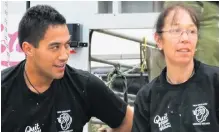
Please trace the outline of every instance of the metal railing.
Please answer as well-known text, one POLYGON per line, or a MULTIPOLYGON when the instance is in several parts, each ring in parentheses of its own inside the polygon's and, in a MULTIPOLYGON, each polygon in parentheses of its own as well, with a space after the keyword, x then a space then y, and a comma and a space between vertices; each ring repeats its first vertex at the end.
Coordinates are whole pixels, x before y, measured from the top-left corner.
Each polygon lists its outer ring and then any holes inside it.
MULTIPOLYGON (((95 29, 96 30, 92 30, 100 33, 102 33, 107 34, 113 36, 121 38, 132 41, 139 43, 140 46, 143 46, 140 44, 145 44, 144 39, 141 39, 126 35, 111 31, 107 30, 95 29)), ((134 68, 134 66, 126 65, 127 64, 116 63, 111 61, 105 60, 98 58, 96 58, 92 56, 90 56, 90 61, 93 61, 106 64, 112 65, 116 67, 117 66, 119 66, 130 69, 133 68, 134 68)), ((128 94, 127 93, 128 99, 128 103, 129 105, 134 106, 134 102, 136 98, 136 95, 128 94)), ((95 124, 100 124, 102 125, 106 123, 104 123, 100 120, 96 118, 92 117, 90 121, 90 123, 95 124)), ((153 43, 149 41, 147 41, 146 46, 152 48, 156 48, 156 44, 153 43)), ((113 91, 116 95, 123 99, 125 94, 121 92, 119 92, 113 91)), ((136 68, 139 69, 141 68, 136 68)))
MULTIPOLYGON (((123 34, 111 31, 108 30, 96 29, 94 30, 92 30, 100 33, 102 33, 107 34, 113 36, 121 38, 132 41, 140 43, 144 43, 144 40, 142 39, 131 36, 130 36, 123 34)), ((149 41, 147 43, 148 46, 153 46, 154 48, 156 44, 153 43, 149 41)))

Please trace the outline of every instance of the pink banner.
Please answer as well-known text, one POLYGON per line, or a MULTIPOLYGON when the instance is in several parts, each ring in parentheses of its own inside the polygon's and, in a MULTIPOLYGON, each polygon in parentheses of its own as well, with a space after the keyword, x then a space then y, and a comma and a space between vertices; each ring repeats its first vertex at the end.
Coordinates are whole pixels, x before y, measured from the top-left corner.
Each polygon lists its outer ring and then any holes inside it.
MULTIPOLYGON (((9 51, 10 53, 15 52, 24 54, 23 53, 23 52, 19 45, 19 43, 15 41, 18 39, 18 32, 16 31, 14 32, 8 33, 8 37, 9 41, 8 40, 9 51)), ((7 63, 6 58, 2 58, 1 61, 1 65, 7 67, 9 67, 15 65, 21 61, 20 59, 16 60, 10 60, 9 62, 9 66, 7 63)), ((1 54, 7 53, 6 52, 6 46, 5 46, 7 43, 4 36, 3 38, 2 36, 1 45, 1 54)), ((5 25, 1 24, 1 34, 4 34, 3 36, 5 35, 4 32, 3 32, 5 27, 3 26, 5 25)))

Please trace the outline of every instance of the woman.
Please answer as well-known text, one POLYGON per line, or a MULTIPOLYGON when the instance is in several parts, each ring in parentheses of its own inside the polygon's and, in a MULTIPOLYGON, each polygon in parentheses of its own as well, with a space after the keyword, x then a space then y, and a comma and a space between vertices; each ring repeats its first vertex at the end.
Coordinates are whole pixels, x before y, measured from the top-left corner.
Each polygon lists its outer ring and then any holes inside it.
MULTIPOLYGON (((191 7, 197 12, 200 19, 199 19, 201 24, 200 25, 199 37, 196 48, 197 50, 194 57, 199 60, 205 63, 206 64, 214 66, 219 66, 219 51, 218 53, 219 45, 219 1, 181 1, 180 3, 182 3, 191 7)), ((154 61, 147 61, 148 67, 154 67, 147 72, 151 73, 149 75, 149 81, 153 80, 156 76, 157 77, 165 66, 165 61, 162 55, 158 51, 154 49, 148 48, 149 52, 147 52, 148 56, 152 56, 152 60, 154 61)), ((180 2, 174 1, 165 1, 164 4, 164 8, 165 8, 173 4, 179 3, 180 2)))
POLYGON ((160 75, 151 82, 142 88, 138 93, 135 103, 134 118, 132 132, 206 132, 219 132, 219 122, 218 124, 219 116, 219 68, 204 64, 199 61, 194 59, 198 37, 199 27, 199 21, 196 14, 192 9, 181 4, 175 4, 165 9, 160 15, 157 20, 155 38, 158 47, 165 57, 166 66, 160 75))

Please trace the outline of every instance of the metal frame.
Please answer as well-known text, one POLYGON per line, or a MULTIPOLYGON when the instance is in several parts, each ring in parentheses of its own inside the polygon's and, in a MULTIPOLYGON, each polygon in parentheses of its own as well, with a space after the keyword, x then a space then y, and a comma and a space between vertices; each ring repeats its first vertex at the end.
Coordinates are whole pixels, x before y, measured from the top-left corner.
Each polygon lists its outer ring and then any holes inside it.
MULTIPOLYGON (((132 41, 140 43, 144 43, 144 42, 143 38, 134 38, 136 37, 126 35, 111 31, 107 30, 97 29, 93 30, 100 33, 102 33, 110 35, 121 38, 132 41)), ((148 43, 147 41, 147 45, 153 46, 156 44, 153 44, 153 43, 149 41, 148 43)))
MULTIPOLYGON (((111 31, 99 29, 94 29, 96 30, 89 31, 93 33, 93 31, 110 35, 121 38, 136 42, 140 43, 138 44, 143 44, 145 40, 137 38, 130 36, 129 36, 122 34, 111 31)), ((117 66, 119 65, 126 68, 133 68, 132 66, 124 65, 126 64, 115 63, 110 61, 97 58, 93 57, 89 51, 89 62, 93 61, 102 63, 107 64, 114 65, 112 66, 117 66)), ((127 98, 129 103, 133 105, 134 103, 134 101, 136 97, 136 95, 133 95, 125 93, 117 92, 115 91, 113 92, 121 98, 125 97, 123 96, 129 96, 125 98, 127 98)), ((103 122, 95 118, 92 118, 90 121, 90 123, 95 124, 104 124, 103 122)), ((147 42, 147 45, 152 46, 153 46, 156 45, 151 42, 147 42)), ((142 49, 143 48, 140 48, 140 53, 142 49)), ((91 38, 89 38, 89 39, 91 43, 91 38)), ((91 44, 90 42, 90 47, 88 48, 91 48, 91 44)), ((92 34, 89 36, 92 37, 92 34)), ((141 59, 141 54, 140 57, 141 59)), ((142 60, 141 63, 142 65, 142 60)), ((142 74, 141 75, 142 77, 142 74)))
MULTIPOLYGON (((132 41, 137 42, 140 44, 140 52, 141 52, 142 48, 141 49, 141 44, 145 43, 144 42, 143 37, 142 39, 136 38, 135 37, 126 35, 119 33, 107 30, 99 29, 95 29, 90 31, 91 32, 95 31, 97 32, 106 34, 117 37, 132 41)), ((92 61, 103 63, 105 64, 109 64, 114 66, 118 66, 119 65, 126 68, 132 68, 134 67, 130 66, 124 64, 116 63, 106 60, 100 59, 101 58, 96 58, 90 55, 92 54, 89 52, 89 62, 92 61)), ((147 45, 151 47, 154 47, 155 49, 155 44, 154 44, 151 42, 147 42, 147 45)), ((140 53, 140 58, 140 60, 142 56, 141 55, 140 53)), ((88 39, 91 41, 91 38, 88 39)), ((92 37, 92 33, 91 36, 88 37, 92 37)), ((92 46, 88 47, 91 48, 91 47, 92 46)), ((143 63, 141 62, 140 62, 141 64, 143 63)))
POLYGON ((117 63, 110 61, 98 58, 97 58, 90 56, 90 61, 93 61, 106 64, 112 65, 116 67, 116 66, 120 66, 126 68, 133 68, 133 66, 130 66, 125 64, 117 63))

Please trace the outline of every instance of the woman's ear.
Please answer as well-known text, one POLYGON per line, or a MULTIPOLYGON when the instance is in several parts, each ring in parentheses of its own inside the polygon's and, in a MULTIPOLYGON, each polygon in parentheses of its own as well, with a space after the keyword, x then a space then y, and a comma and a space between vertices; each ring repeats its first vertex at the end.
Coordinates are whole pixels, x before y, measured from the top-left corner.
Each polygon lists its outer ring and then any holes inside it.
POLYGON ((32 56, 33 54, 33 45, 27 42, 23 42, 22 47, 23 50, 26 56, 32 56))
POLYGON ((156 42, 158 49, 161 50, 163 49, 162 39, 160 34, 156 33, 154 35, 154 39, 156 42))

